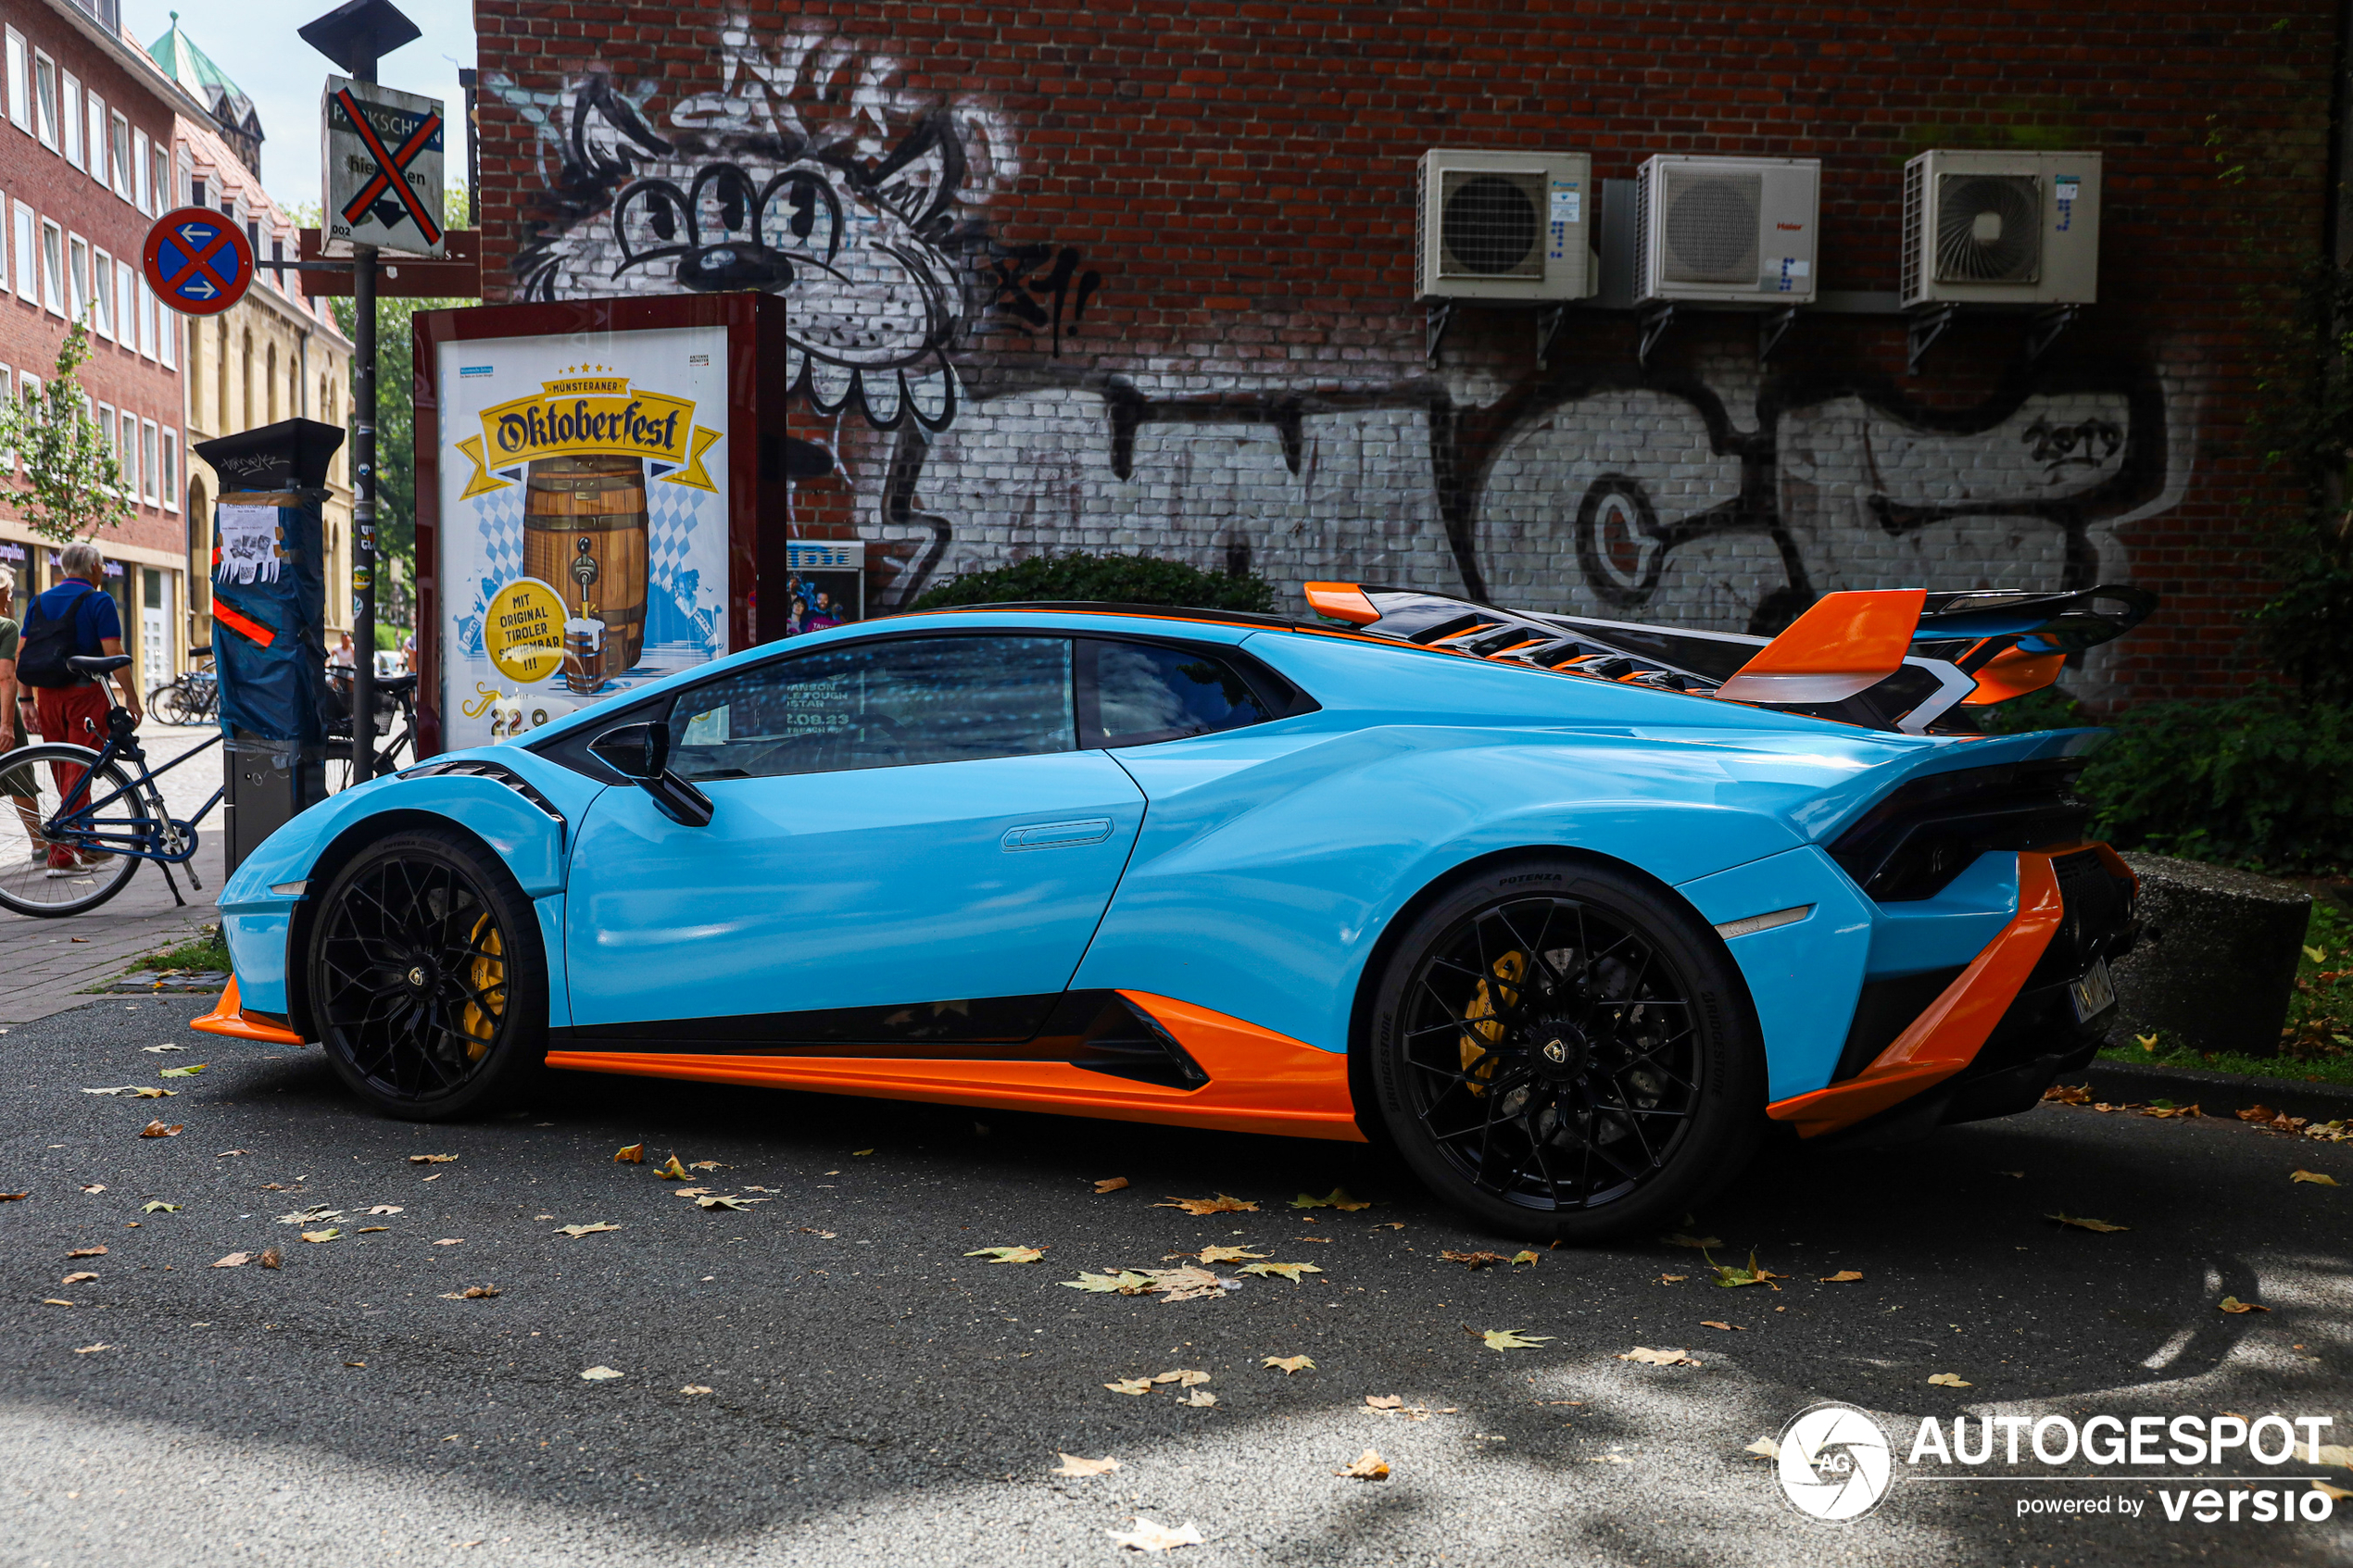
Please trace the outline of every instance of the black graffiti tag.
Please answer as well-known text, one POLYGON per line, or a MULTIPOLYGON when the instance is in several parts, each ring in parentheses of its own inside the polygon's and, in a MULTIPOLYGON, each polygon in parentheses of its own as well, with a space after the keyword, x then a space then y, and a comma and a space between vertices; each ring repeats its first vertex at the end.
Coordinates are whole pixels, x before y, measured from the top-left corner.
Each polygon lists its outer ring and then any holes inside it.
POLYGON ((1038 244, 997 249, 985 267, 995 292, 988 308, 1011 318, 1017 329, 1031 336, 1051 335, 1052 356, 1059 356, 1066 307, 1072 325, 1082 320, 1088 302, 1101 285, 1101 274, 1092 269, 1080 272, 1081 257, 1076 248, 1038 244))
POLYGON ((2112 421, 2093 417, 2076 423, 2054 424, 2046 419, 2038 419, 2022 433, 2021 439, 2031 444, 2031 458, 2045 465, 2045 474, 2055 473, 2070 465, 2096 469, 2117 455, 2123 444, 2123 430, 2112 421))

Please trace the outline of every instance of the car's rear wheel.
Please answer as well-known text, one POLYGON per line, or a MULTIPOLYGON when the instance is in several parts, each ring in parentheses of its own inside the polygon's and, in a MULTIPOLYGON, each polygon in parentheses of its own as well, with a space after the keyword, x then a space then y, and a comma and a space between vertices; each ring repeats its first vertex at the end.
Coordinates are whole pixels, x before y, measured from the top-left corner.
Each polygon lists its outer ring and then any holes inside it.
POLYGON ((396 834, 365 848, 333 879, 312 922, 308 976, 312 1018, 330 1060, 350 1089, 380 1112, 434 1122, 477 1114, 507 1103, 537 1077, 546 1051, 547 973, 531 903, 505 867, 458 832, 426 830, 396 834))
POLYGON ((1392 947, 1374 996, 1368 1048, 1378 1130, 1430 1189, 1500 1232, 1579 1242, 1680 1222, 1684 1211, 1730 1178, 1752 1153, 1763 1123, 1764 1066, 1740 974, 1717 935, 1672 894, 1616 867, 1530 856, 1489 866, 1423 909, 1392 947))

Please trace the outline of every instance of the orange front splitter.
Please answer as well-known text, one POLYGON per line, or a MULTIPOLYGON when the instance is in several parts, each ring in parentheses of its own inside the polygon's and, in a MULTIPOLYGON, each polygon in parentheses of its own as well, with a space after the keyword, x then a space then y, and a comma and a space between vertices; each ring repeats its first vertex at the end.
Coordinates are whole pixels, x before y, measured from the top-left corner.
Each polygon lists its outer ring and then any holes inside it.
POLYGON ((212 1012, 191 1022, 190 1027, 200 1032, 255 1042, 300 1046, 306 1043, 300 1036, 279 1025, 241 1011, 238 985, 233 974, 212 1012))

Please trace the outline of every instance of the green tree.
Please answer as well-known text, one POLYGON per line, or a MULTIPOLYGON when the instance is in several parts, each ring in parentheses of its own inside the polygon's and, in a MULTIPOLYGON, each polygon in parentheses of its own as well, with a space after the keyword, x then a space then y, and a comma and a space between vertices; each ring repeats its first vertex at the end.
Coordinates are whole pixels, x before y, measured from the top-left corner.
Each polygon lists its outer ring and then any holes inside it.
POLYGON ((19 516, 43 537, 59 544, 94 537, 99 530, 116 526, 132 515, 131 498, 108 433, 90 415, 88 398, 76 376, 90 353, 85 329, 79 320, 69 327, 45 389, 0 402, 0 452, 15 452, 24 464, 28 488, 12 495, 19 516))

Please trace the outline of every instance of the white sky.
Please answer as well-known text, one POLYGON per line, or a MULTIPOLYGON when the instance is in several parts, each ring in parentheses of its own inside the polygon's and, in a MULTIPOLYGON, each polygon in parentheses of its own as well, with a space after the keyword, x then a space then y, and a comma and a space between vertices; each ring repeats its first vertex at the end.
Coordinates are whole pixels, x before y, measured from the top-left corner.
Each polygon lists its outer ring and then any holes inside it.
MULTIPOLYGON (((143 45, 151 45, 170 29, 171 13, 177 8, 182 31, 254 101, 264 129, 262 183, 280 204, 317 203, 320 191, 320 103, 325 78, 337 68, 296 36, 297 28, 334 8, 339 0, 121 0, 125 24, 143 45)), ((445 174, 450 186, 462 186, 465 180, 463 98, 456 69, 476 62, 471 0, 396 0, 402 11, 422 30, 422 37, 383 58, 377 74, 384 85, 442 100, 450 132, 445 145, 445 174)), ((451 224, 463 224, 463 213, 452 211, 451 224)))

